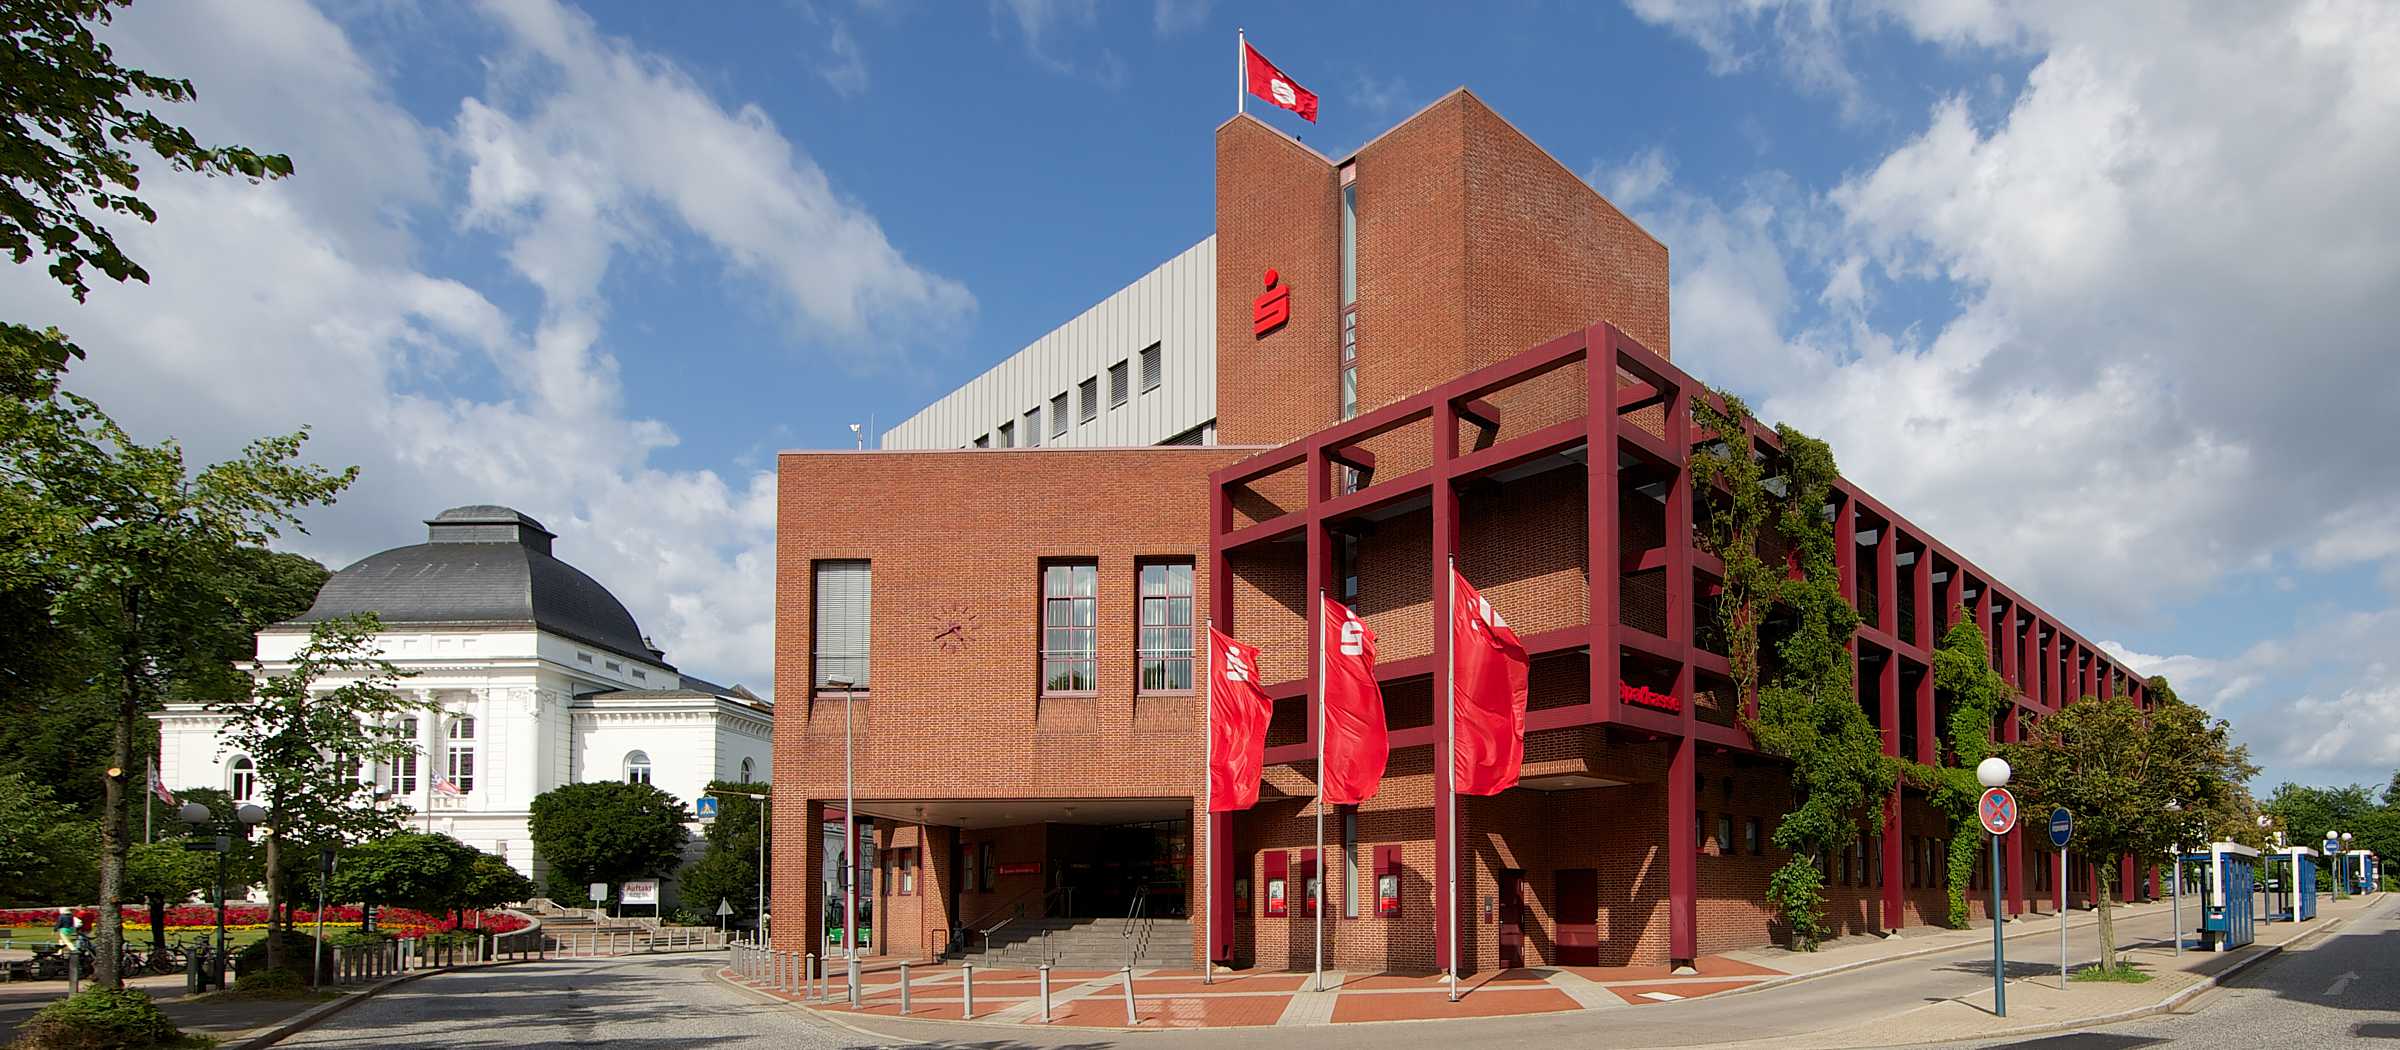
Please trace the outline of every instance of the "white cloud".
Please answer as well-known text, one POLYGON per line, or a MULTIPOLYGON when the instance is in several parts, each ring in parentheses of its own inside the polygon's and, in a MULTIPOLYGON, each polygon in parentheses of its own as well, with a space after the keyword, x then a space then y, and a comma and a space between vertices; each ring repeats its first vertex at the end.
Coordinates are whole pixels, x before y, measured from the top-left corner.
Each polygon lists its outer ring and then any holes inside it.
POLYGON ((862 50, 843 21, 836 19, 831 22, 827 39, 828 59, 818 67, 818 73, 837 93, 846 97, 854 97, 864 93, 869 83, 869 73, 862 50))
POLYGON ((1154 0, 1154 30, 1158 36, 1169 36, 1199 28, 1206 23, 1211 7, 1210 0, 1154 0))
POLYGON ((1844 21, 1857 13, 1851 5, 1829 0, 1627 0, 1627 6, 1642 20, 1662 26, 1698 46, 1708 58, 1711 71, 1721 75, 1746 71, 1762 52, 1771 54, 1782 73, 1807 90, 1833 97, 1844 121, 1859 121, 1875 110, 1847 55, 1844 21), (1772 39, 1772 46, 1750 43, 1753 37, 1772 39))
POLYGON ((462 99, 450 130, 426 129, 395 103, 383 79, 335 25, 301 2, 146 5, 123 14, 109 38, 126 62, 194 78, 203 101, 176 113, 203 136, 291 152, 297 176, 265 186, 152 172, 142 188, 161 220, 121 226, 120 239, 155 275, 150 286, 101 286, 78 308, 32 267, 0 269, 0 311, 68 329, 93 355, 69 379, 146 439, 180 437, 196 461, 227 456, 249 437, 314 424, 310 460, 363 466, 360 484, 292 546, 337 565, 384 547, 422 541, 422 519, 451 504, 503 501, 537 516, 559 533, 558 552, 610 586, 681 667, 765 689, 772 656, 774 477, 767 471, 664 470, 652 458, 678 440, 670 422, 644 417, 629 404, 611 348, 666 353, 611 333, 601 281, 626 254, 693 240, 788 317, 796 343, 861 366, 941 332, 973 304, 962 287, 911 264, 758 109, 718 106, 670 63, 596 34, 580 14, 519 2, 491 9, 507 42, 488 94, 462 99), (519 317, 471 284, 420 269, 418 230, 451 223, 501 235, 509 264, 540 293, 540 309, 519 317))
POLYGON ((1379 78, 1362 71, 1355 74, 1352 80, 1348 97, 1351 103, 1362 112, 1371 115, 1388 115, 1397 112, 1411 96, 1404 79, 1398 76, 1379 78))

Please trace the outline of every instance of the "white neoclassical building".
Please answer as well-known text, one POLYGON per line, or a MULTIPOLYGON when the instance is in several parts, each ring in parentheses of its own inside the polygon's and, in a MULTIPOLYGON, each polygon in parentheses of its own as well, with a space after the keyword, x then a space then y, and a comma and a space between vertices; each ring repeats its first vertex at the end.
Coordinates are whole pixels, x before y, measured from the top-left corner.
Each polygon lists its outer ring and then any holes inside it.
MULTIPOLYGON (((419 742, 420 754, 367 771, 381 791, 413 808, 419 825, 496 854, 539 881, 544 873, 529 844, 529 808, 535 796, 563 784, 609 780, 647 781, 692 805, 712 779, 766 781, 770 776, 772 703, 738 686, 727 688, 679 672, 642 634, 630 613, 604 586, 551 553, 553 534, 532 518, 507 507, 480 505, 447 509, 429 521, 428 541, 375 554, 332 575, 306 614, 258 633, 256 654, 267 675, 285 671, 316 621, 368 611, 381 617, 380 654, 408 674, 401 687, 433 705, 401 726, 419 742)), ((257 790, 249 757, 228 750, 219 738, 221 718, 193 705, 172 705, 160 713, 160 773, 168 788, 218 787, 245 798, 257 790)))

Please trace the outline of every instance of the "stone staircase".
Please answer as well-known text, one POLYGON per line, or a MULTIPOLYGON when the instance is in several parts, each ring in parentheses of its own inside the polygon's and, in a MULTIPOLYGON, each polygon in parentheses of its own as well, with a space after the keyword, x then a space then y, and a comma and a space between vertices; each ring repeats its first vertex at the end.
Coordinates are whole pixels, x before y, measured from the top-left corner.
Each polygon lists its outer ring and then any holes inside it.
POLYGON ((988 951, 981 934, 971 935, 959 960, 981 966, 1028 968, 1047 962, 1059 968, 1111 970, 1128 965, 1144 968, 1189 969, 1193 964, 1192 924, 1182 917, 1143 918, 1018 919, 991 933, 988 951))

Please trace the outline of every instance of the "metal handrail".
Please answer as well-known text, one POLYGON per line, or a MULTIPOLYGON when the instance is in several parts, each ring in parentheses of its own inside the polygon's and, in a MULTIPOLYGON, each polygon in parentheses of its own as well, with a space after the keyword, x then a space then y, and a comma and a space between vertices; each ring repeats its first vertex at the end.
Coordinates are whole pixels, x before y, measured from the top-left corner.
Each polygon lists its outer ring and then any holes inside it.
POLYGON ((1146 949, 1152 920, 1147 911, 1149 887, 1145 885, 1136 887, 1127 915, 1127 924, 1120 934, 1128 943, 1128 968, 1136 963, 1141 952, 1146 949))

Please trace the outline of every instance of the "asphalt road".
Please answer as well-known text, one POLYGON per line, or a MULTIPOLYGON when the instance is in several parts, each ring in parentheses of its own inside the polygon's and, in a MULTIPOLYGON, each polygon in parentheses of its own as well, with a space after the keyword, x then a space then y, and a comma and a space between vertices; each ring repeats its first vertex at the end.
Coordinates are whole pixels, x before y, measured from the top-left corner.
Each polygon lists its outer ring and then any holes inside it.
POLYGON ((2337 932, 2259 963, 2176 1014, 2039 1039, 1987 1045, 2032 1050, 2119 1050, 2168 1045, 2196 1050, 2257 1050, 2262 1047, 2320 1048, 2400 1039, 2400 900, 2386 899, 2367 914, 2349 921, 2337 932))
POLYGON ((708 972, 725 964, 723 952, 606 959, 533 962, 436 975, 393 988, 280 1043, 278 1047, 360 1050, 392 1048, 553 1048, 601 1046, 631 1050, 678 1048, 685 1050, 825 1050, 883 1045, 713 981, 708 972))

